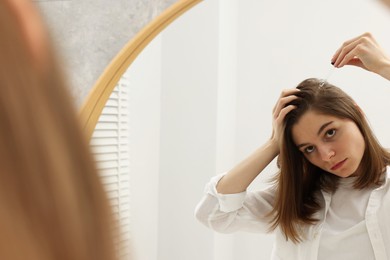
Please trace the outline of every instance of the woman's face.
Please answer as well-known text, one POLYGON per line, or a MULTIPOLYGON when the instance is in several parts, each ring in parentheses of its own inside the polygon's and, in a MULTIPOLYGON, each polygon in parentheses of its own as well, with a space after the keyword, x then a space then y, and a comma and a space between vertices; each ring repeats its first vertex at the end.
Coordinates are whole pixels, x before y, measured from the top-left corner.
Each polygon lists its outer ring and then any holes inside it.
POLYGON ((365 147, 364 139, 360 131, 355 123, 348 119, 342 119, 329 115, 321 114, 314 111, 307 111, 292 128, 292 134, 293 140, 297 147, 310 162, 320 168, 328 172, 336 175, 340 177, 348 177, 354 175, 358 175, 358 169, 364 153, 365 147))

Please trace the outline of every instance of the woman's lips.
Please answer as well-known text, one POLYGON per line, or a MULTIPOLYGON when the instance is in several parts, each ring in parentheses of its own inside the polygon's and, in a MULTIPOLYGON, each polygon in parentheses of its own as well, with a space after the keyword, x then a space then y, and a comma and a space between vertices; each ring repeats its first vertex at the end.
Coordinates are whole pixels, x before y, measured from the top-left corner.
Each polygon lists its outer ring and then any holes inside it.
POLYGON ((344 163, 346 162, 347 158, 339 162, 333 166, 332 166, 331 170, 333 170, 333 171, 338 169, 343 166, 344 163))

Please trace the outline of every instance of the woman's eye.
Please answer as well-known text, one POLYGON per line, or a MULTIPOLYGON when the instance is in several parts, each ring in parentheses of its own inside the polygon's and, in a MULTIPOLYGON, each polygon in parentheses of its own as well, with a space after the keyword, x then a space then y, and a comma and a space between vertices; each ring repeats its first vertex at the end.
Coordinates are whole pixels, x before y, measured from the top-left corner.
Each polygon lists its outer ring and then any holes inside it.
POLYGON ((326 136, 327 138, 332 137, 335 135, 336 131, 335 129, 331 129, 326 132, 326 136))
POLYGON ((305 148, 304 151, 306 153, 312 153, 314 150, 315 149, 314 146, 309 146, 305 148))

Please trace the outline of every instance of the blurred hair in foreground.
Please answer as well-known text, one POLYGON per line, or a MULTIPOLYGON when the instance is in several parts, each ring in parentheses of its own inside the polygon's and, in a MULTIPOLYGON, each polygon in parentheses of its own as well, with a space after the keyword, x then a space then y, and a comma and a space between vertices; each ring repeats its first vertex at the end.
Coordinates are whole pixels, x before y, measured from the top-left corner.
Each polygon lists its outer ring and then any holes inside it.
POLYGON ((20 22, 10 10, 5 0, 1 0, 0 5, 0 164, 0 259, 43 260, 51 259, 60 260, 117 260, 114 245, 114 228, 115 222, 105 192, 101 183, 86 141, 79 125, 77 115, 68 93, 57 62, 51 48, 47 49, 47 59, 44 67, 39 67, 34 63, 21 30, 20 22))

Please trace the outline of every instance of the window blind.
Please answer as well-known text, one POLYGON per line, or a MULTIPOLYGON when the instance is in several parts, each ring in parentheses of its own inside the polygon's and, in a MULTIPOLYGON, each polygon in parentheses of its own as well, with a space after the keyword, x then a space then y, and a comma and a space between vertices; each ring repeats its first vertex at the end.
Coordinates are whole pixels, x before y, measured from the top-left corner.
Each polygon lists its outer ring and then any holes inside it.
POLYGON ((129 255, 129 220, 130 216, 129 211, 130 200, 129 195, 129 160, 128 137, 129 126, 128 117, 128 105, 129 99, 128 95, 129 83, 128 79, 125 74, 118 83, 107 102, 99 119, 90 142, 91 148, 96 161, 100 176, 105 188, 114 213, 114 217, 118 220, 118 236, 116 239, 117 248, 120 259, 127 259, 129 255))

